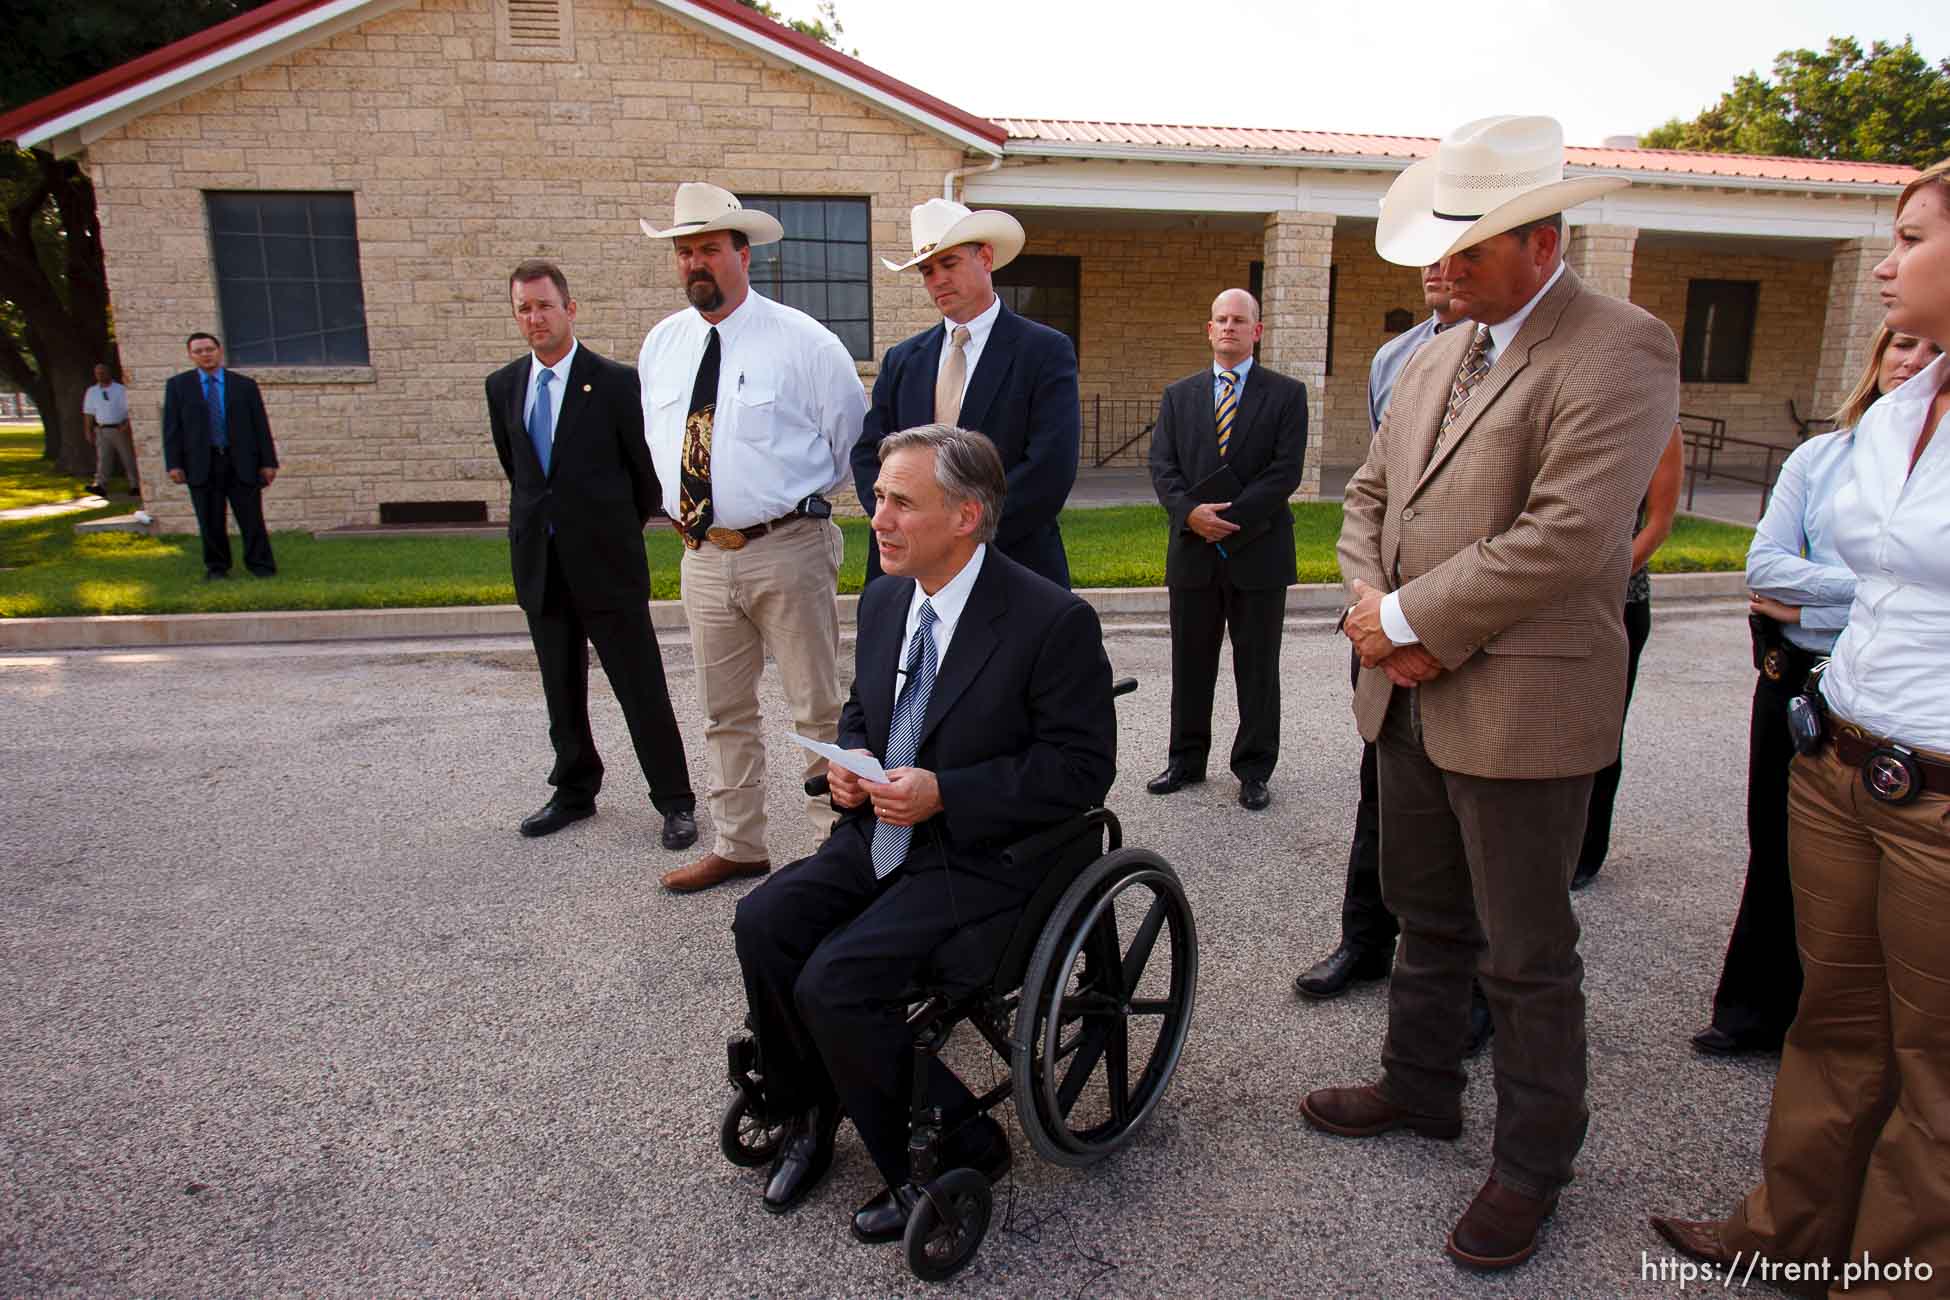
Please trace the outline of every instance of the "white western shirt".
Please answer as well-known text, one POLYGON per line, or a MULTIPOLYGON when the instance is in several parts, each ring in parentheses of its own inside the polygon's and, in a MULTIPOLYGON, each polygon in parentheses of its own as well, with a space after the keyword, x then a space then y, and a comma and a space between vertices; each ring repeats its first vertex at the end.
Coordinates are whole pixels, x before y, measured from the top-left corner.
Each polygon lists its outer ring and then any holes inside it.
POLYGON ((1940 427, 1912 471, 1909 462, 1931 404, 1950 376, 1950 361, 1942 357, 1871 407, 1856 429, 1847 468, 1840 477, 1830 514, 1836 552, 1858 578, 1852 608, 1821 688, 1826 701, 1839 716, 1874 734, 1941 753, 1950 753, 1950 428, 1940 427))
MULTIPOLYGON (((728 528, 748 528, 784 517, 807 495, 828 492, 850 477, 849 453, 861 434, 866 408, 865 391, 843 342, 812 317, 753 292, 719 324, 720 368, 712 434, 711 467, 714 524, 728 528)), ((692 307, 660 321, 648 334, 638 357, 647 442, 669 509, 676 505, 683 440, 693 386, 712 326, 692 307)))
MULTIPOLYGON (((1553 274, 1527 303, 1507 319, 1487 327, 1490 340, 1486 353, 1486 364, 1492 368, 1510 345, 1538 303, 1555 285, 1564 273, 1564 264, 1560 262, 1553 274)), ((1400 609, 1399 592, 1390 592, 1383 597, 1379 611, 1382 628, 1391 641, 1398 645, 1419 644, 1419 638, 1400 609)))
MULTIPOLYGON (((999 296, 995 296, 984 311, 963 325, 969 330, 969 339, 964 348, 966 363, 961 396, 965 396, 968 385, 971 381, 987 340, 1000 313, 1002 305, 999 296)), ((943 325, 946 332, 937 367, 937 389, 939 377, 945 370, 953 348, 953 335, 958 323, 944 318, 943 325)))
POLYGON ((120 382, 112 382, 107 385, 93 385, 88 389, 84 398, 84 413, 94 418, 98 425, 118 425, 128 422, 128 405, 126 388, 120 382))
POLYGON ((905 624, 899 659, 896 665, 895 700, 903 686, 908 650, 919 622, 921 604, 925 601, 930 602, 938 618, 930 633, 936 653, 937 679, 940 667, 945 661, 949 645, 984 561, 986 544, 978 544, 973 554, 958 573, 930 597, 916 582, 905 624))
POLYGON ((569 373, 580 343, 572 339, 570 350, 552 366, 545 366, 531 351, 531 370, 522 408, 524 431, 532 422, 539 378, 543 370, 550 370, 555 376, 549 383, 548 394, 551 405, 549 427, 552 453, 554 438, 560 427, 560 418, 569 373))

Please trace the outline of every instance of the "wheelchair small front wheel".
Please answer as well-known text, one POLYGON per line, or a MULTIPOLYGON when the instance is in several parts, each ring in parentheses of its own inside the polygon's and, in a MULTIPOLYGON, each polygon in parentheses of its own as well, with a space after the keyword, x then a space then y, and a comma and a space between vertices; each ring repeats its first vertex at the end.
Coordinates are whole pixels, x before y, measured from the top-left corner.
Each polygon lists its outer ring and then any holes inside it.
POLYGON ((974 1169, 956 1168, 927 1183, 905 1229, 903 1240, 906 1261, 914 1275, 924 1281, 940 1283, 969 1264, 984 1238, 992 1217, 993 1195, 989 1181, 974 1169))
POLYGON ((740 1089, 735 1091, 723 1115, 720 1132, 721 1150, 728 1161, 736 1166, 750 1168, 767 1164, 773 1160, 783 1142, 787 1126, 783 1123, 773 1123, 755 1108, 746 1092, 740 1089))

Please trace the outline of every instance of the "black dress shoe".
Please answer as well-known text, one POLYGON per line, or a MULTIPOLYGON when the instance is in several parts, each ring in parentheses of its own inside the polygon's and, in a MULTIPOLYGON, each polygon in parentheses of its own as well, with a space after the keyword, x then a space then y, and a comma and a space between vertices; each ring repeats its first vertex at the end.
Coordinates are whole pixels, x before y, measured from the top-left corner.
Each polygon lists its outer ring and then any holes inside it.
POLYGON ((909 1218, 921 1198, 921 1192, 911 1183, 904 1183, 898 1188, 885 1189, 856 1212, 852 1221, 852 1231, 857 1240, 867 1244, 878 1244, 901 1240, 909 1218))
POLYGON ((1146 787, 1148 792, 1154 795, 1168 795, 1190 785, 1202 784, 1206 778, 1203 772, 1193 773, 1173 765, 1148 782, 1146 787))
POLYGON ((1730 1034, 1712 1023, 1691 1037, 1693 1047, 1703 1054, 1715 1056, 1730 1056, 1779 1052, 1782 1046, 1782 1038, 1764 1035, 1754 1036, 1730 1034))
POLYGON ((558 796, 551 799, 539 810, 522 821, 519 827, 520 833, 527 837, 539 837, 553 833, 577 821, 591 817, 595 814, 594 804, 579 805, 566 802, 558 796))
POLYGON ((1599 866, 1587 866, 1581 863, 1575 870, 1569 886, 1570 890, 1574 892, 1583 890, 1595 880, 1600 870, 1599 866))
POLYGON ((1386 979, 1392 967, 1393 945, 1369 953, 1350 946, 1344 942, 1325 958, 1295 979, 1294 988, 1299 996, 1312 1000, 1327 1000, 1342 995, 1353 982, 1386 979))
POLYGON ((1012 1149, 1006 1134, 1001 1125, 990 1115, 982 1114, 969 1121, 948 1138, 943 1153, 942 1166, 943 1170, 964 1167, 977 1170, 992 1184, 998 1183, 1007 1175, 1012 1163, 1012 1149))
POLYGON ((1241 780, 1238 802, 1243 808, 1253 811, 1265 810, 1270 804, 1270 794, 1266 781, 1247 778, 1241 780))
POLYGON ((1493 1019, 1480 985, 1472 983, 1472 987, 1468 1037, 1465 1052, 1465 1057, 1476 1057, 1487 1047, 1495 1031, 1493 1019))
POLYGON ((786 1213, 806 1198, 830 1169, 838 1115, 817 1107, 795 1119, 774 1162, 764 1195, 766 1211, 776 1214, 786 1213))
POLYGON ((662 847, 668 850, 681 850, 694 844, 699 836, 693 810, 679 810, 665 814, 660 840, 662 847))
POLYGON ((204 576, 205 581, 212 581, 227 580, 229 575, 227 570, 213 570, 207 570, 204 576))

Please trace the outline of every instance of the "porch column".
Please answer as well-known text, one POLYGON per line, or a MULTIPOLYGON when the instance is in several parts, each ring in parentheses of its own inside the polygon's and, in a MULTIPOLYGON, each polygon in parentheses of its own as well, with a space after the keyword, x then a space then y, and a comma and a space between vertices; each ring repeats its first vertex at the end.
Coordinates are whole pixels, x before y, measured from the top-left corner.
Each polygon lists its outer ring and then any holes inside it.
POLYGON ((1828 299, 1814 393, 1814 409, 1803 416, 1825 416, 1835 411, 1853 387, 1866 361, 1885 310, 1871 271, 1889 250, 1887 237, 1840 240, 1831 259, 1828 299))
POLYGON ((1324 418, 1331 260, 1335 218, 1332 214, 1282 211, 1269 214, 1265 222, 1262 319, 1265 327, 1260 351, 1266 365, 1307 384, 1309 434, 1303 477, 1296 499, 1319 499, 1322 455, 1327 442, 1324 418))
POLYGON ((1630 299, 1633 260, 1638 228, 1618 225, 1580 225, 1568 227, 1569 240, 1565 255, 1565 262, 1591 290, 1624 300, 1630 299))

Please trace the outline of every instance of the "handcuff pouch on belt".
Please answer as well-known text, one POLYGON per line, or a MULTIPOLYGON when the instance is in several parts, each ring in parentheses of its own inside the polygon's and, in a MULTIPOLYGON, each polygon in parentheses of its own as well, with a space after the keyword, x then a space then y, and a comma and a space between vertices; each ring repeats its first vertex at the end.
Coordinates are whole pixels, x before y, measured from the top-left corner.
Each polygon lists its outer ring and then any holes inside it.
POLYGON ((1818 753, 1827 733, 1827 710, 1819 688, 1829 660, 1823 659, 1808 674, 1802 692, 1790 698, 1787 709, 1790 738, 1795 752, 1804 756, 1818 753))

